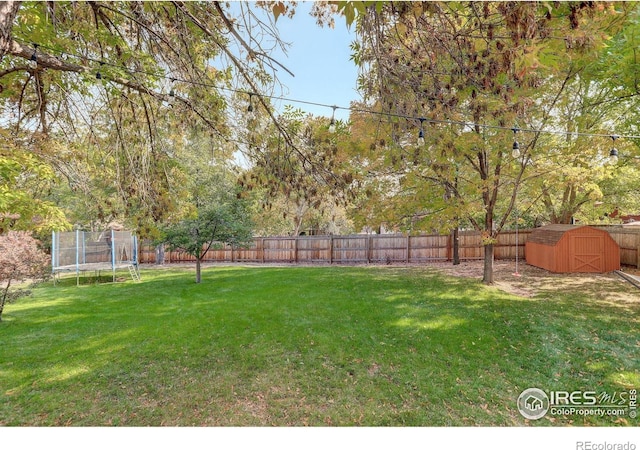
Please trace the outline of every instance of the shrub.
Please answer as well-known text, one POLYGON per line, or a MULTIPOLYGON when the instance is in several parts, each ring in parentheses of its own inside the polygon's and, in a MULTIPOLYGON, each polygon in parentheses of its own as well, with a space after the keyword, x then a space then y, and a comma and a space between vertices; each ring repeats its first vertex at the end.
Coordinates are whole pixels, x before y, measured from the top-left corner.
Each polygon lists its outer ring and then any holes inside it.
POLYGON ((12 284, 30 279, 35 280, 41 280, 46 276, 49 265, 49 257, 41 249, 37 240, 33 238, 29 232, 21 231, 9 231, 8 233, 0 235, 0 321, 2 318, 2 314, 5 304, 21 296, 28 295, 30 291, 21 289, 14 289, 10 291, 12 284))

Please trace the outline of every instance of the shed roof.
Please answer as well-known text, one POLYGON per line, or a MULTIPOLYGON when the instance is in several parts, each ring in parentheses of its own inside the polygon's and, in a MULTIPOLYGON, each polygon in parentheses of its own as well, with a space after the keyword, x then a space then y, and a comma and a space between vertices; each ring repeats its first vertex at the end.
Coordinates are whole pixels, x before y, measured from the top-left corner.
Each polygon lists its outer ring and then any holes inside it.
POLYGON ((534 229, 527 239, 527 242, 531 242, 549 245, 554 245, 559 241, 566 232, 582 228, 587 228, 594 229, 585 225, 554 224, 534 229))

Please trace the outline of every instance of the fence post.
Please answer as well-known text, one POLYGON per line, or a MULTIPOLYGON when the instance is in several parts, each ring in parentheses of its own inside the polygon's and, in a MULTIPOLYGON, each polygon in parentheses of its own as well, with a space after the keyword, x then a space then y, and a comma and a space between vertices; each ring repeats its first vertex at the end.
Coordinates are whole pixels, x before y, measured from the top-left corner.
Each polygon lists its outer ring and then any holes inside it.
POLYGON ((333 235, 330 235, 329 244, 329 264, 332 264, 333 262, 333 235))
POLYGON ((636 252, 637 250, 637 268, 640 269, 640 233, 636 234, 637 247, 636 252))
POLYGON ((406 256, 405 260, 407 264, 409 263, 410 247, 410 236, 408 233, 406 236, 406 256))

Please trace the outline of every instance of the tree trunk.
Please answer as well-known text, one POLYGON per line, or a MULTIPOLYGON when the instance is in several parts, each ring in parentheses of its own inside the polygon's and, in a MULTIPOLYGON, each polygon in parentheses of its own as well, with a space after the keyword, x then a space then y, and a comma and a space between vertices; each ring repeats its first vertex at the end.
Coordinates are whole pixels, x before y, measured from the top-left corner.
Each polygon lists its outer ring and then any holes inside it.
POLYGON ((201 283, 201 259, 199 256, 196 260, 196 284, 201 283))
POLYGON ((302 225, 303 219, 303 214, 299 214, 299 210, 296 214, 295 221, 295 226, 293 234, 293 236, 299 236, 300 234, 300 230, 302 225))
POLYGON ((453 231, 453 265, 459 265, 460 263, 459 248, 459 228, 460 227, 456 226, 453 231))
POLYGON ((156 252, 155 250, 156 256, 155 263, 159 265, 163 265, 164 264, 165 254, 165 249, 164 244, 158 244, 160 245, 156 246, 156 252))
POLYGON ((7 282, 6 286, 2 287, 2 293, 1 291, 2 297, 0 301, 0 322, 2 319, 2 315, 7 298, 8 297, 9 289, 11 285, 11 280, 10 278, 7 282))
POLYGON ((9 49, 12 41, 12 30, 13 24, 21 2, 12 0, 0 1, 0 62, 9 49))
POLYGON ((484 261, 483 282, 488 285, 494 283, 494 274, 493 270, 494 252, 494 245, 495 244, 492 243, 484 245, 484 261))

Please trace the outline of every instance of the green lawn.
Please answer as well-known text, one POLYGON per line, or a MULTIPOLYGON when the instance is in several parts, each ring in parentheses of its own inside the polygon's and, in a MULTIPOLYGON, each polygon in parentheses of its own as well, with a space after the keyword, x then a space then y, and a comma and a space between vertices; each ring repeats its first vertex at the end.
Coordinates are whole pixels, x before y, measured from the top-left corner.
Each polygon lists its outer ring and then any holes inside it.
MULTIPOLYGON (((0 425, 129 425, 134 426, 185 425, 360 425, 373 426, 522 425, 527 423, 516 410, 516 399, 523 389, 620 391, 640 386, 639 304, 596 301, 574 292, 528 299, 512 296, 468 279, 449 278, 421 268, 373 267, 217 267, 203 270, 203 284, 195 285, 193 270, 144 270, 142 282, 75 286, 75 277, 54 288, 49 282, 34 289, 34 295, 7 306, 0 327, 0 425)), ((638 425, 638 419, 547 417, 530 425, 638 425)))

